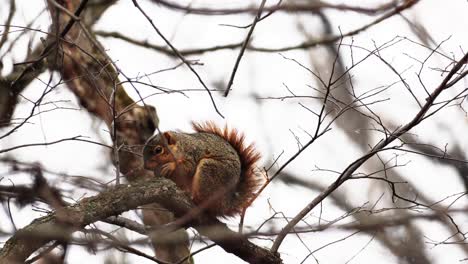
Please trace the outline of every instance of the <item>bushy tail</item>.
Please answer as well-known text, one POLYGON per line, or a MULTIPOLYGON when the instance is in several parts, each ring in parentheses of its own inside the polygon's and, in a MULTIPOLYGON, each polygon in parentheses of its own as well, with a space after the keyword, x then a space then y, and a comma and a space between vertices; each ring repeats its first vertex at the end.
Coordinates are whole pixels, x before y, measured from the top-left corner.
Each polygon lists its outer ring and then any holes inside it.
POLYGON ((235 149, 239 156, 241 164, 241 174, 240 179, 235 191, 234 200, 229 209, 222 214, 226 216, 231 216, 242 212, 245 207, 249 205, 250 201, 254 198, 256 192, 263 182, 263 178, 256 168, 256 163, 261 157, 259 152, 255 148, 253 144, 246 146, 244 134, 235 129, 229 129, 226 125, 223 129, 215 125, 214 122, 209 121, 201 123, 192 122, 192 126, 196 132, 211 133, 219 136, 226 140, 235 149))

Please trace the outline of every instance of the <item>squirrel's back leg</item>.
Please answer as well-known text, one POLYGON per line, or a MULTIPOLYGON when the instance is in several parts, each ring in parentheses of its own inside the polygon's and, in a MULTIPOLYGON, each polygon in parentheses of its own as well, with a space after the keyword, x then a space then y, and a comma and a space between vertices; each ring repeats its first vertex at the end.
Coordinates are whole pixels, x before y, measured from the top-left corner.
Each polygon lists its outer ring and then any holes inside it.
POLYGON ((238 161, 230 160, 220 160, 212 158, 203 158, 198 163, 192 182, 192 198, 194 202, 210 215, 219 216, 230 210, 233 205, 235 188, 240 178, 240 165, 238 161))

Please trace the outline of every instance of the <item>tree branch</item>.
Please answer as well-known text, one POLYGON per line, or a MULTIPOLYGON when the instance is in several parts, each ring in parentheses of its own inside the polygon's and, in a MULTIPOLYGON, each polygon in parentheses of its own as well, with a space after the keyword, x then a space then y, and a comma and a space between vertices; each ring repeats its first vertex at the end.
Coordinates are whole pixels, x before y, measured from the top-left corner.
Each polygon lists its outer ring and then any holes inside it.
MULTIPOLYGON (((0 263, 22 263, 39 248, 54 240, 66 240, 76 231, 90 224, 141 206, 152 203, 159 203, 173 211, 177 216, 182 216, 190 212, 195 207, 190 199, 170 180, 161 177, 157 177, 147 181, 139 181, 129 185, 120 185, 92 197, 83 199, 77 204, 69 206, 40 218, 34 220, 27 226, 19 230, 9 239, 0 251, 0 263)), ((243 236, 230 230, 216 219, 202 216, 191 223, 200 233, 211 239, 225 250, 238 256, 249 263, 283 263, 278 255, 273 253, 250 242, 243 236), (225 235, 221 237, 216 235, 219 231, 225 235)))
POLYGON ((366 154, 349 165, 340 175, 335 182, 330 185, 297 214, 282 230, 276 239, 271 249, 272 252, 277 252, 282 242, 288 233, 314 208, 347 180, 351 177, 354 172, 369 159, 388 145, 412 129, 425 119, 427 113, 437 98, 443 91, 449 87, 449 82, 456 74, 468 61, 468 53, 466 53, 453 67, 447 75, 439 85, 426 100, 426 102, 418 113, 414 116, 412 120, 389 135, 384 139, 383 139, 377 144, 366 154))

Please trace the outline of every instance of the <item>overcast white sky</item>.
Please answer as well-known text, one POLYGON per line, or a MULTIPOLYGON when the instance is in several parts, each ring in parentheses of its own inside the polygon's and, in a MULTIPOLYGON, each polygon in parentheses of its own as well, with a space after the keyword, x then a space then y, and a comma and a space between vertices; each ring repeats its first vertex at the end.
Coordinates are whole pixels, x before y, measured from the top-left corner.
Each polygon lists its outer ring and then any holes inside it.
MULTIPOLYGON (((145 103, 157 106, 161 130, 181 129, 190 130, 190 120, 214 120, 219 124, 227 123, 245 132, 248 141, 255 143, 264 155, 262 162, 267 166, 284 151, 279 163, 283 163, 299 149, 295 135, 303 144, 309 140, 305 131, 313 131, 316 125, 314 116, 297 104, 298 100, 262 100, 260 105, 250 95, 255 94, 261 97, 288 95, 285 84, 297 95, 309 94, 312 89, 306 85, 318 86, 312 75, 293 62, 283 57, 292 58, 310 67, 311 59, 320 64, 323 59, 318 51, 314 57, 303 51, 289 51, 281 53, 264 53, 246 52, 239 68, 231 94, 226 99, 215 92, 215 100, 226 119, 221 118, 215 113, 206 93, 193 74, 184 67, 142 78, 156 85, 176 90, 197 89, 201 91, 150 96, 145 103)), ((163 33, 180 49, 202 47, 239 42, 244 39, 247 30, 223 26, 227 24, 243 26, 251 23, 253 16, 207 16, 185 15, 141 1, 143 7, 163 33)), ((38 161, 50 170, 94 177, 106 182, 113 177, 107 152, 96 145, 77 143, 65 143, 52 146, 14 150, 8 154, 27 162, 38 161)), ((437 43, 447 40, 441 47, 445 54, 459 58, 468 47, 467 21, 468 5, 466 0, 424 0, 409 11, 403 12, 406 18, 419 22, 426 28, 437 43)), ((54 111, 37 116, 30 124, 0 143, 0 149, 25 143, 49 141, 82 134, 98 141, 110 142, 105 126, 93 118, 83 109, 79 111, 70 110, 54 111)), ((326 184, 334 180, 335 174, 313 171, 317 167, 341 172, 349 163, 358 158, 361 152, 339 128, 335 129, 316 142, 285 170, 299 176, 326 184)), ((400 158, 400 163, 410 163, 399 171, 433 199, 438 200, 463 190, 463 184, 452 169, 435 164, 419 156, 405 155, 400 158)), ((257 24, 252 42, 255 46, 280 47, 301 42, 304 38, 297 25, 302 22, 310 34, 320 37, 319 19, 305 14, 295 16, 278 12, 257 24)), ((246 222, 254 227, 270 216, 274 209, 292 217, 316 196, 317 192, 277 183, 270 186, 248 212, 246 222)), ((127 76, 136 77, 175 66, 179 60, 111 38, 99 38, 112 58, 127 76)), ((164 44, 130 1, 121 1, 109 9, 95 27, 101 30, 121 32, 127 36, 157 44, 164 44)), ((421 125, 413 132, 441 147, 456 143, 466 148, 467 117, 457 108, 449 108, 421 125)), ((424 59, 428 50, 404 40, 381 53, 405 78, 415 88, 415 93, 424 101, 424 93, 415 75, 420 68, 413 58, 424 59)), ((401 126, 419 109, 400 82, 378 96, 390 100, 374 105, 373 110, 385 116, 385 120, 401 126)), ((396 37, 418 40, 401 16, 396 16, 354 37, 354 45, 371 49, 396 37)), ((204 64, 195 68, 211 88, 218 82, 226 84, 238 53, 237 51, 222 51, 190 57, 204 64)), ((363 92, 400 80, 382 62, 374 57, 363 63, 353 71, 356 91, 363 92)), ((355 255, 371 240, 371 236, 360 234, 319 251, 314 256, 322 263, 343 263, 355 255)), ((348 183, 340 191, 348 196, 348 203, 358 206, 379 196, 383 190, 364 181, 348 183)), ((334 34, 340 30, 345 33, 375 19, 352 12, 324 11, 331 21, 334 34)), ((349 263, 395 263, 396 259, 378 241, 374 240, 349 263)), ((292 234, 279 249, 285 263, 300 263, 308 253, 308 249, 292 234)), ((467 257, 457 246, 428 246, 429 256, 437 263, 455 263, 467 257)), ((301 237, 309 249, 313 250, 350 234, 342 231, 325 231, 301 237)), ((17 1, 18 11, 13 24, 24 25, 44 7, 44 1, 17 1)), ((196 256, 195 261, 199 263, 244 263, 218 248, 213 248, 196 256)), ((93 254, 73 247, 68 258, 69 263, 101 263, 106 253, 93 254)), ((451 235, 436 222, 420 221, 418 225, 429 239, 441 240, 451 235)), ((31 206, 19 210, 14 207, 14 221, 19 228, 43 213, 31 211, 31 206)), ((58 98, 71 101, 62 105, 79 108, 77 101, 64 86, 51 95, 50 100, 58 98)), ((210 6, 235 7, 243 5, 248 1, 193 1, 195 6, 210 6)), ((323 218, 332 220, 344 213, 327 199, 323 205, 323 218)), ((441 79, 440 73, 426 69, 423 76, 428 88, 433 89, 441 79)), ((26 98, 37 98, 45 85, 36 80, 23 94, 26 98)), ((11 69, 12 58, 20 62, 25 50, 17 47, 13 56, 5 58, 3 74, 11 69)), ((379 4, 385 1, 332 1, 327 2, 366 6, 379 4)), ((7 169, 0 167, 0 177, 19 183, 28 181, 29 177, 17 175, 10 177, 2 173, 7 169)), ((45 31, 49 28, 48 16, 45 12, 34 26, 45 31)), ((448 62, 436 57, 427 62, 433 68, 444 68, 448 62)), ((14 116, 21 117, 28 113, 30 105, 23 101, 14 116)), ((0 211, 0 225, 3 229, 10 226, 9 219, 0 211)), ((6 18, 6 0, 0 2, 0 22, 6 18)), ((152 263, 142 258, 129 256, 130 263, 152 263)), ((143 96, 153 94, 155 90, 138 86, 143 96)), ((351 62, 349 51, 343 50, 343 59, 348 66, 351 62)), ((315 224, 319 212, 317 208, 307 220, 315 224)), ((309 100, 307 106, 318 108, 321 102, 309 100)), ((78 199, 93 193, 77 192, 73 198, 78 199)), ((367 53, 354 49, 355 58, 363 57, 367 53)), ((60 178, 49 175, 51 183, 60 184, 60 178)), ((137 101, 136 93, 128 86, 127 92, 137 101)), ((456 217, 462 228, 468 218, 456 217)), ((270 241, 252 240, 261 245, 270 246, 270 241)), ((139 238, 135 233, 127 232, 128 239, 139 238)), ((49 74, 43 74, 40 79, 47 80, 49 74)), ((345 38, 344 43, 351 44, 351 38, 345 38)), ((459 201, 458 206, 466 205, 466 201, 459 201)), ((305 263, 316 263, 312 257, 305 263)), ((143 248, 145 252, 151 254, 151 249, 143 248)), ((375 141, 382 135, 375 134, 375 141)), ((235 225, 237 219, 229 219, 235 225)))

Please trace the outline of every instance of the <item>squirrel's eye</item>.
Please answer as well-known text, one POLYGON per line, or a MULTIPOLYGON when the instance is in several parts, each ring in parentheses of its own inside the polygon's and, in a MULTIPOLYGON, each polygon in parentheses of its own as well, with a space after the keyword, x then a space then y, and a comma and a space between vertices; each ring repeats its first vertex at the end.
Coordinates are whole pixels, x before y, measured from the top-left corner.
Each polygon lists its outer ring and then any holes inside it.
POLYGON ((158 146, 160 145, 156 146, 153 150, 154 153, 156 154, 160 154, 164 151, 163 150, 162 146, 158 146))

